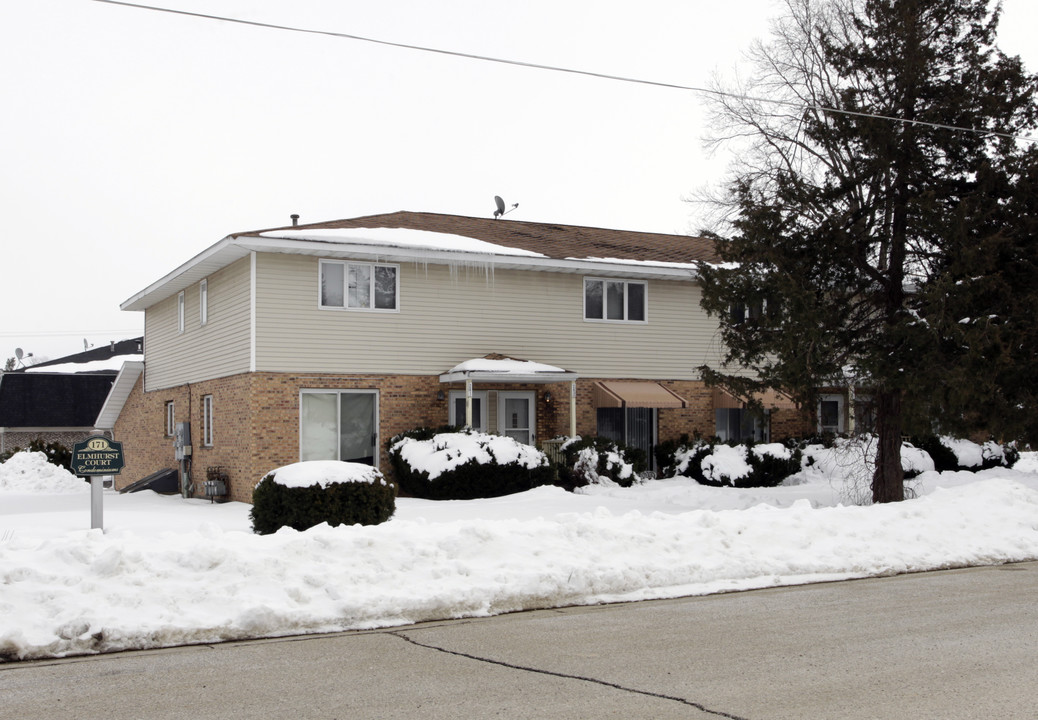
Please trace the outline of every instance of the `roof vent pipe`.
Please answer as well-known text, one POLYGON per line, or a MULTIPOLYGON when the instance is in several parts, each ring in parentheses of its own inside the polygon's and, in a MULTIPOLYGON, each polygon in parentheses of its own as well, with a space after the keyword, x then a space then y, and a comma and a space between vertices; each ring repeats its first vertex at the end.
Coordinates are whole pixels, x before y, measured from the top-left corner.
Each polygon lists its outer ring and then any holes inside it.
POLYGON ((298 226, 298 223, 300 216, 299 214, 291 214, 292 226, 298 226))

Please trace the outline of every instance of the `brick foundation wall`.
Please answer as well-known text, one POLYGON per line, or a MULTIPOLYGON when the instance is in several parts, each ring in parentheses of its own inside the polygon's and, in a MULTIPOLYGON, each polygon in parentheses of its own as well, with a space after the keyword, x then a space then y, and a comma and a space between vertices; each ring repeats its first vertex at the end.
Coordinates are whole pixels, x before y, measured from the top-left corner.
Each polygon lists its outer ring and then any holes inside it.
MULTIPOLYGON (((379 466, 388 476, 391 472, 384 444, 395 434, 418 427, 440 427, 449 422, 449 401, 436 399, 439 391, 449 398, 449 390, 463 388, 463 384, 441 384, 437 376, 357 375, 309 375, 282 373, 251 373, 143 393, 143 376, 129 396, 114 430, 115 439, 123 443, 126 466, 115 482, 119 489, 162 468, 177 468, 172 438, 165 434, 166 402, 175 402, 175 420, 190 420, 192 440, 191 474, 197 496, 202 496, 207 467, 222 467, 228 476, 230 500, 250 502, 253 488, 269 470, 299 461, 300 393, 303 389, 377 390, 379 399, 379 466), (203 445, 202 428, 203 396, 213 395, 213 445, 203 445)), ((715 427, 712 391, 699 381, 661 381, 664 385, 690 403, 685 409, 661 409, 658 413, 658 440, 676 439, 683 434, 713 436, 715 427)), ((536 393, 537 437, 542 440, 569 434, 570 412, 569 382, 554 384, 477 384, 479 391, 528 391, 536 393), (545 402, 546 391, 553 395, 550 403, 545 402)), ((595 379, 577 380, 577 433, 585 436, 597 433, 597 415, 591 394, 595 379)), ((793 411, 777 411, 773 417, 772 434, 776 440, 797 424, 793 411)))

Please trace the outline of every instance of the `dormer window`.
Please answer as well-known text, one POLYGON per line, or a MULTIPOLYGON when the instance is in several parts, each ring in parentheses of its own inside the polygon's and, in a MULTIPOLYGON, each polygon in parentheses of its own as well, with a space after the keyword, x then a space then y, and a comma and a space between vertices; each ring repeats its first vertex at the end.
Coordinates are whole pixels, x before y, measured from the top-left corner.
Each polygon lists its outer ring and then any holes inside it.
POLYGON ((622 322, 647 322, 647 291, 645 282, 591 278, 584 278, 584 319, 591 320, 622 322))
POLYGON ((389 265, 322 260, 320 264, 320 307, 325 308, 336 308, 357 310, 394 311, 398 309, 398 268, 394 265, 389 265))

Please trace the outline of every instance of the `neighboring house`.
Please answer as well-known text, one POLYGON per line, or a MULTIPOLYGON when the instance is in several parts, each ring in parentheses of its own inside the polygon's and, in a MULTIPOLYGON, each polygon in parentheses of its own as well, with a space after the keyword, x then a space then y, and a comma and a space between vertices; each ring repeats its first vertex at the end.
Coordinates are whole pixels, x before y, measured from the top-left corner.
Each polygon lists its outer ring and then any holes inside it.
POLYGON ((26 448, 34 439, 48 443, 57 442, 69 448, 97 431, 95 421, 110 392, 119 367, 127 360, 140 359, 142 352, 142 338, 136 338, 0 374, 0 454, 18 448, 26 448))
MULTIPOLYGON (((128 462, 117 482, 120 487, 163 468, 175 467, 173 437, 179 422, 189 422, 192 450, 190 472, 196 493, 210 468, 219 468, 229 481, 231 499, 249 501, 254 485, 271 469, 305 459, 344 459, 387 466, 384 443, 398 432, 423 426, 465 425, 539 444, 561 435, 604 435, 650 451, 657 441, 695 434, 738 433, 747 423, 735 417, 743 404, 705 386, 695 368, 721 357, 716 323, 701 310, 696 264, 716 260, 711 241, 702 238, 423 213, 397 213, 230 235, 124 302, 122 309, 145 312, 144 368, 127 366, 117 381, 98 424, 113 424, 128 462)), ((784 407, 757 431, 763 437, 800 418, 784 407)))

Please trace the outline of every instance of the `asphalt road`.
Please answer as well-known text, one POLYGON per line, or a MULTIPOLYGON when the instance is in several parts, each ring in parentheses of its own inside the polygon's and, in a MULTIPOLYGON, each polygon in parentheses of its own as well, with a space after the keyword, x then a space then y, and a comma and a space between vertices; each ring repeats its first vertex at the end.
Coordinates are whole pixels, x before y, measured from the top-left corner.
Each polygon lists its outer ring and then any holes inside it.
POLYGON ((873 719, 1038 718, 1038 562, 673 600, 522 613, 492 618, 431 623, 386 630, 215 645, 29 663, 0 664, 0 719, 149 719, 368 718, 616 718, 873 719))

